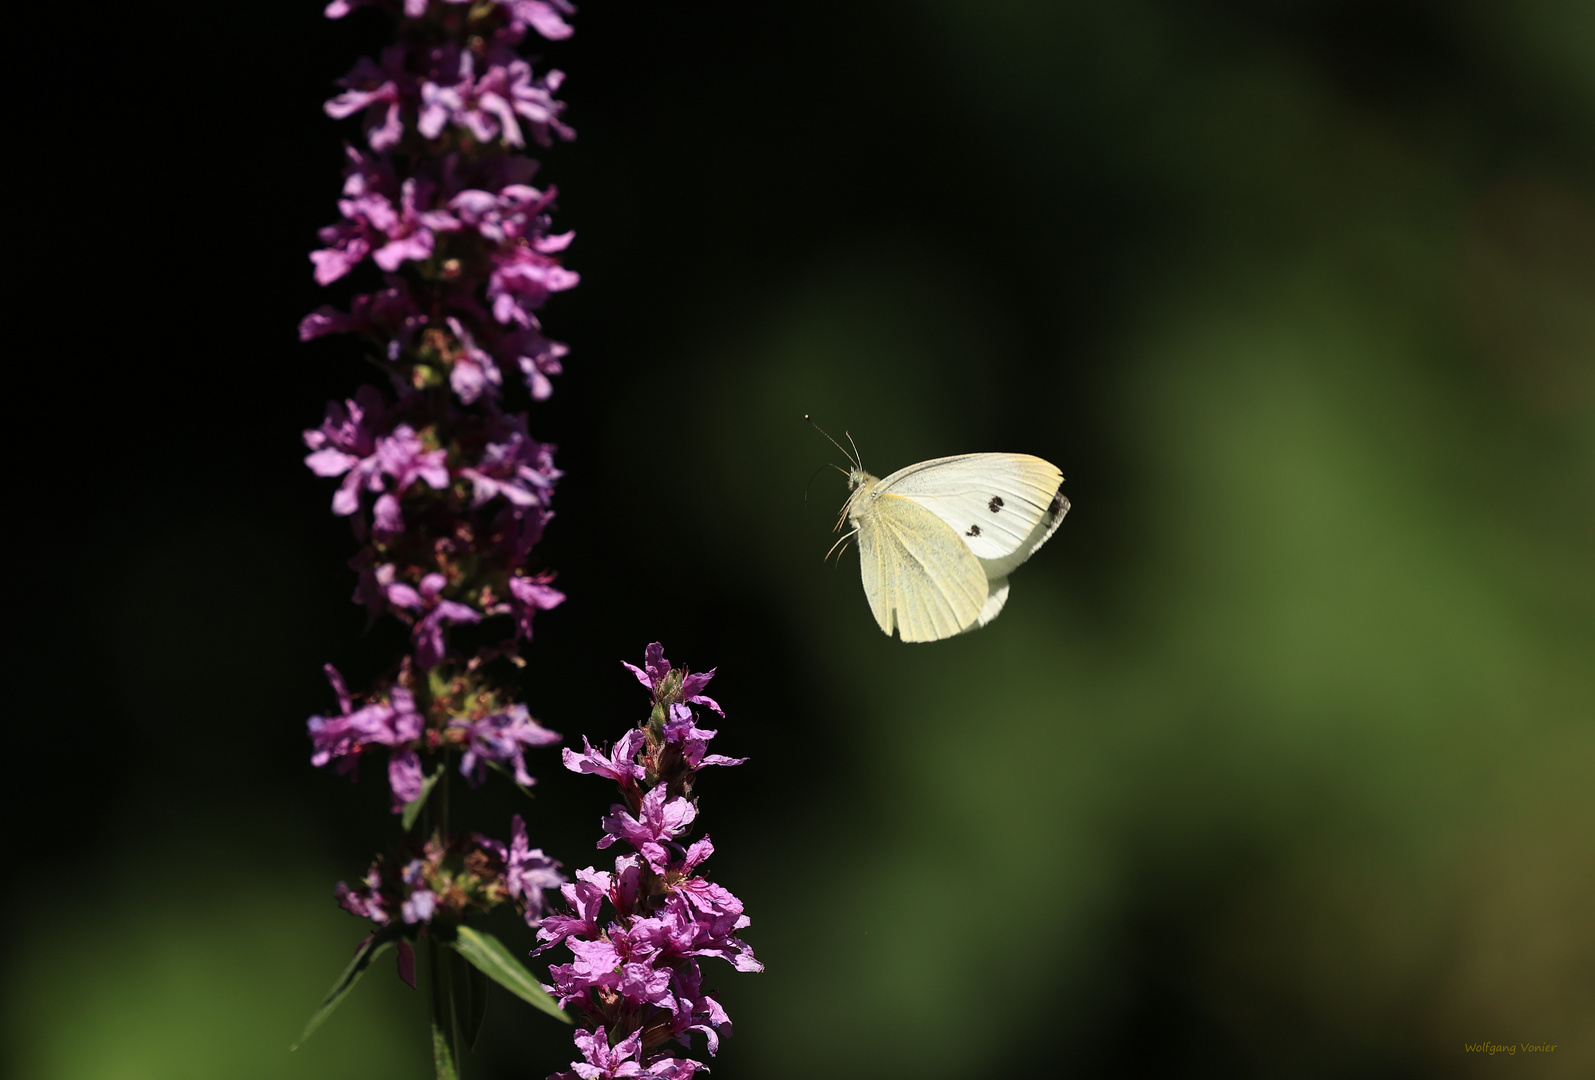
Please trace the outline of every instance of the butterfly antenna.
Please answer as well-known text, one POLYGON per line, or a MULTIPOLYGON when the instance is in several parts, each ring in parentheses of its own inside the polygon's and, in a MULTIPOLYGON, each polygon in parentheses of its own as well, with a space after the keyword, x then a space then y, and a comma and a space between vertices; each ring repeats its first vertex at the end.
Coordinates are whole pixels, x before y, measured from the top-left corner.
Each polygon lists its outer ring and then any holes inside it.
POLYGON ((805 487, 804 500, 806 507, 809 488, 811 487, 813 479, 825 468, 834 468, 845 477, 851 476, 848 471, 831 463, 823 463, 811 476, 805 487))
POLYGON ((862 470, 861 455, 858 451, 855 443, 849 431, 844 430, 844 434, 849 440, 853 447, 854 453, 853 459, 858 468, 862 470))
POLYGON ((803 420, 821 434, 847 456, 856 468, 862 469, 861 461, 856 454, 856 445, 854 454, 849 454, 847 448, 843 446, 815 423, 808 414, 804 414, 803 420))
POLYGON ((804 495, 804 504, 807 505, 808 493, 813 481, 825 467, 831 463, 824 463, 816 469, 809 479, 805 486, 804 495))

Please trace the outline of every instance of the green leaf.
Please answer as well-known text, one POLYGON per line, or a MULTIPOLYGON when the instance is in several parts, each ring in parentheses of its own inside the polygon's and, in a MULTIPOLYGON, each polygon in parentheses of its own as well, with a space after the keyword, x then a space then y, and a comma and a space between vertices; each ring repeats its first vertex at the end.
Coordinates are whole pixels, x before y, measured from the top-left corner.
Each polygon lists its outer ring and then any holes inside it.
POLYGON ((459 925, 453 946, 463 957, 489 978, 533 1006, 566 1023, 572 1023, 571 1019, 541 987, 522 963, 494 936, 479 932, 468 926, 459 925))
POLYGON ((348 966, 333 986, 319 1007, 309 1020, 297 1042, 291 1046, 289 1050, 296 1050, 314 1032, 339 1004, 373 961, 398 939, 399 932, 398 928, 390 927, 378 931, 362 943, 348 966))
POLYGON ((407 832, 411 829, 433 789, 444 771, 445 765, 441 764, 430 776, 425 779, 421 792, 416 798, 404 806, 401 817, 402 828, 407 832))

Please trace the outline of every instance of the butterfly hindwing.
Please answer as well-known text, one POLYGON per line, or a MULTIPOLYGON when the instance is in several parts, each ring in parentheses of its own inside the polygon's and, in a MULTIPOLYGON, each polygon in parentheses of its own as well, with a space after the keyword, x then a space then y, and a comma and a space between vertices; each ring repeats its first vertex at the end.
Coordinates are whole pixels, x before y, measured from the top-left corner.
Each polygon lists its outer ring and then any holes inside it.
POLYGON ((985 626, 997 616, 1005 605, 1010 589, 1010 584, 1006 578, 997 578, 988 580, 988 596, 979 613, 975 622, 966 627, 963 632, 968 632, 985 626))

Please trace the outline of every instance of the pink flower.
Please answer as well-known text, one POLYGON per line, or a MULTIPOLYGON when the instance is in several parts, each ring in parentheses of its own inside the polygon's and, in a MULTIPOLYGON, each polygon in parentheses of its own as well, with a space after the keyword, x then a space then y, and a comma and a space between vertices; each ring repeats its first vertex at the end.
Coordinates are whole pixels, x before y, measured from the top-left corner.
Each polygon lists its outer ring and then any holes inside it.
MULTIPOLYGON (((740 900, 724 887, 706 880, 700 870, 715 849, 706 837, 684 847, 681 839, 697 818, 697 806, 687 797, 670 792, 691 791, 696 765, 661 739, 656 711, 644 727, 628 731, 609 757, 593 750, 584 736, 584 753, 564 752, 568 769, 616 778, 628 803, 611 807, 599 848, 624 840, 638 852, 617 859, 613 875, 586 868, 561 890, 571 912, 547 915, 539 931, 540 951, 562 944, 571 951, 571 963, 551 966, 549 991, 587 1019, 575 1040, 584 1057, 564 1077, 636 1076, 689 1077, 703 1066, 692 1059, 620 1044, 609 1048, 603 1034, 612 1026, 623 1031, 663 1031, 686 1045, 694 1032, 702 1035, 711 1054, 718 1051, 720 1037, 730 1033, 730 1019, 714 997, 703 991, 700 958, 719 957, 745 973, 764 969, 737 933, 750 925, 740 900), (613 917, 606 922, 600 910, 606 900, 613 917)), ((672 669, 657 642, 648 648, 643 670, 627 665, 649 690, 655 706, 681 706, 683 693, 699 703, 712 672, 694 678, 684 669, 672 669)), ((692 737, 706 744, 715 733, 693 729, 692 737)))
POLYGON ((313 716, 306 722, 313 746, 312 766, 321 767, 337 759, 336 771, 351 773, 357 768, 361 755, 372 746, 390 747, 389 778, 395 810, 418 796, 421 782, 420 765, 413 746, 424 728, 424 718, 416 711, 413 697, 407 689, 396 686, 389 691, 387 700, 377 700, 355 709, 340 673, 329 664, 324 669, 337 697, 341 713, 332 717, 313 716))
POLYGON ((632 760, 645 744, 645 735, 640 729, 631 729, 615 745, 612 756, 606 756, 600 751, 593 748, 583 735, 584 749, 580 754, 568 748, 562 751, 564 765, 569 771, 591 774, 609 778, 621 784, 623 788, 644 778, 646 770, 632 760))
POLYGON ((495 257, 487 288, 487 296, 492 306, 493 317, 501 323, 532 327, 537 325, 533 313, 544 305, 550 294, 575 287, 580 279, 578 274, 565 268, 534 245, 520 244, 495 257))
POLYGON ((567 880, 559 872, 560 863, 547 857, 542 850, 530 848, 523 819, 517 814, 512 817, 512 837, 506 860, 505 883, 508 894, 523 901, 526 924, 534 928, 540 926, 545 908, 544 890, 562 888, 567 880))
POLYGON ((487 762, 512 765, 516 782, 528 788, 537 781, 527 772, 524 761, 524 749, 552 745, 561 741, 562 736, 541 726, 530 715, 524 704, 514 703, 503 712, 472 720, 457 717, 449 722, 450 729, 463 733, 465 740, 459 771, 474 787, 484 781, 487 762))
POLYGON ((599 849, 607 848, 619 839, 624 839, 642 854, 656 873, 663 873, 669 860, 669 853, 665 844, 687 828, 696 816, 696 808, 685 798, 668 799, 665 785, 657 785, 643 797, 637 816, 633 817, 623 806, 612 806, 610 814, 602 821, 607 833, 596 843, 599 849))
POLYGON ((495 351, 500 359, 521 369, 527 387, 533 398, 540 401, 551 396, 553 389, 549 376, 563 374, 562 359, 570 352, 566 345, 546 338, 534 327, 520 327, 502 337, 495 351))
POLYGON ((413 625, 412 636, 416 650, 416 661, 423 671, 432 669, 443 658, 445 651, 443 630, 446 625, 479 622, 481 614, 470 606, 443 598, 441 594, 447 583, 442 574, 432 573, 423 577, 418 590, 404 583, 395 583, 387 586, 387 598, 394 607, 426 613, 413 625))
POLYGON ((324 111, 333 119, 342 119, 364 109, 368 145, 374 151, 380 152, 396 146, 403 134, 401 115, 402 86, 407 86, 413 81, 404 69, 405 47, 397 45, 384 49, 380 66, 366 57, 360 58, 348 74, 337 82, 346 91, 325 102, 324 111))
POLYGON ((487 391, 496 391, 503 381, 498 366, 491 356, 477 345, 472 335, 457 318, 450 317, 446 320, 460 347, 460 352, 451 365, 449 377, 451 387, 465 404, 473 404, 487 391))

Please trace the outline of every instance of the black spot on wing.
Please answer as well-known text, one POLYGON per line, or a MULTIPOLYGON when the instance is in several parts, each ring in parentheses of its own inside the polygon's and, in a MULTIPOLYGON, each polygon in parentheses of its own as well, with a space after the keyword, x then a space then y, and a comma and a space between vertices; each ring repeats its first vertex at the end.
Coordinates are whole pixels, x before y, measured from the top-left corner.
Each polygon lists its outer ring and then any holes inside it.
POLYGON ((965 536, 977 537, 981 535, 981 530, 978 524, 971 525, 970 529, 966 532, 965 536))
POLYGON ((1069 499, 1063 495, 1061 487, 1055 494, 1048 507, 1048 518, 1050 523, 1055 524, 1069 511, 1071 505, 1069 499))
POLYGON ((1005 505, 1003 499, 999 496, 994 495, 988 504, 988 509, 995 514, 1005 505))

